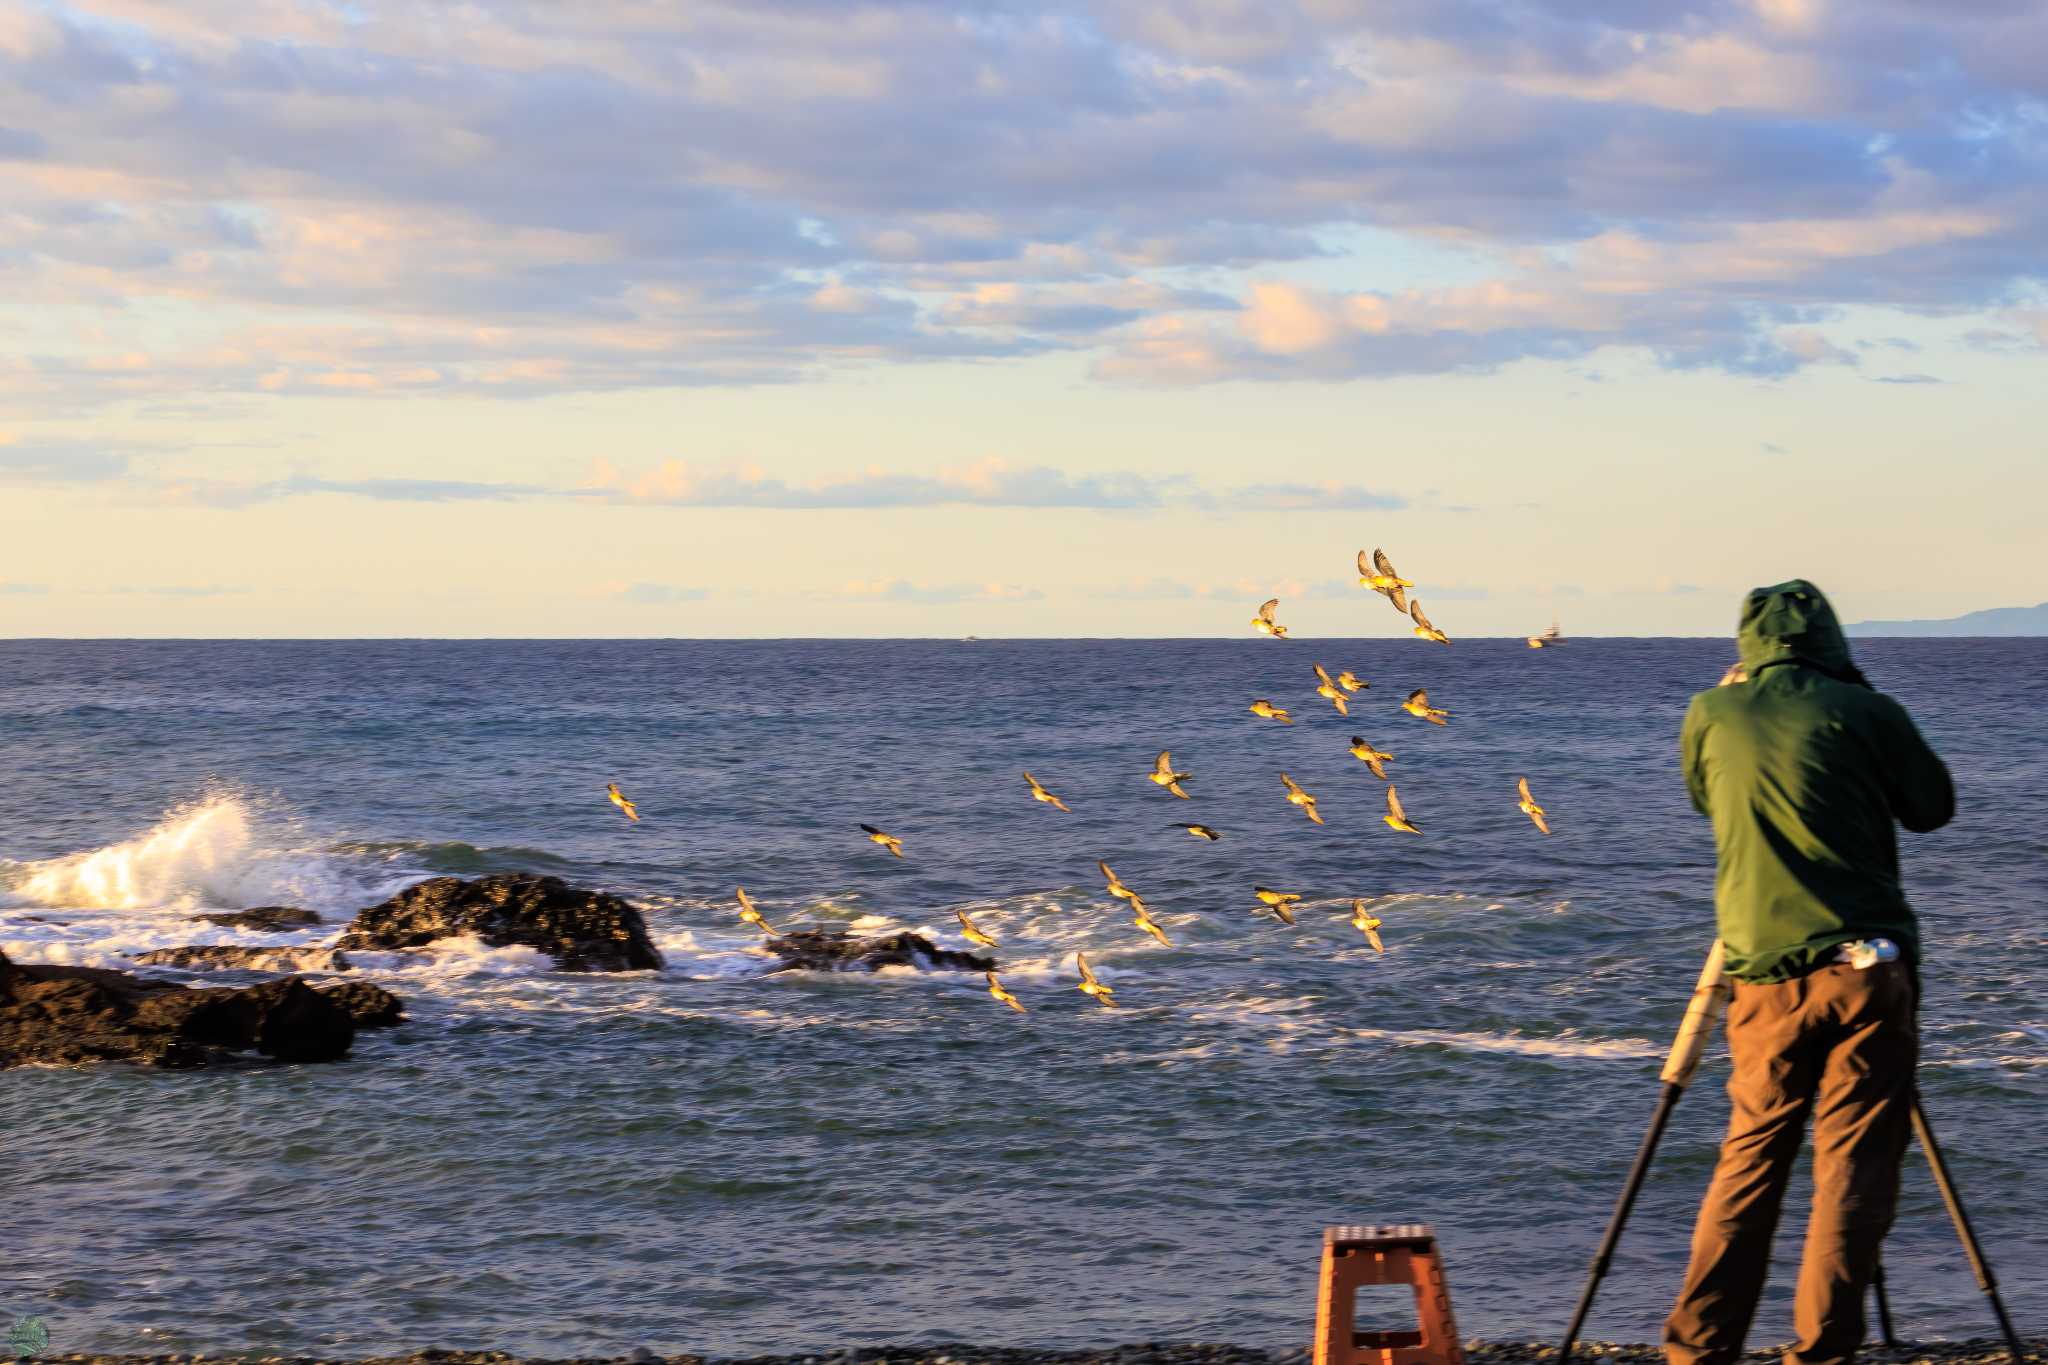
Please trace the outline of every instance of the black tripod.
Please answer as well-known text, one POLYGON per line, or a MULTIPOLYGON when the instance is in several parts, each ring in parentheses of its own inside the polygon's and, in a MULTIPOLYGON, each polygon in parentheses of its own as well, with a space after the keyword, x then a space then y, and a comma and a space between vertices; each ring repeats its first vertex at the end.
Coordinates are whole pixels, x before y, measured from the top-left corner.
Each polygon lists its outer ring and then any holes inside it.
MULTIPOLYGON (((1694 1076, 1712 1028, 1725 1009, 1730 989, 1723 971, 1723 946, 1717 939, 1706 962, 1661 1075, 1662 1093, 1596 1255, 1558 1354, 1557 1365, 1568 1365, 1576 1344, 1671 1113, 1694 1076)), ((1992 1271, 1968 1219, 1917 1093, 1913 1105, 1912 1123, 1981 1291, 1988 1297, 2014 1364, 2020 1365, 2024 1352, 2000 1297, 1992 1271)), ((1873 1278, 1882 1334, 1887 1345, 1896 1344, 1881 1265, 1873 1278)))

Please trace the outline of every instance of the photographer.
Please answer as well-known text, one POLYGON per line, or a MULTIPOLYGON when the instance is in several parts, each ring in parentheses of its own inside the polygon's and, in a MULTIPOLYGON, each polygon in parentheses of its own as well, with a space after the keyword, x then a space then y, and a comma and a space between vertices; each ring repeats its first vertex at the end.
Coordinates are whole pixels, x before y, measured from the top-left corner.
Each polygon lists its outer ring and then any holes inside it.
POLYGON ((1950 820, 1955 799, 1949 774, 1898 702, 1875 691, 1853 664, 1835 613, 1812 583, 1795 580, 1748 594, 1739 622, 1740 663, 1715 688, 1693 697, 1681 733, 1682 762, 1693 803, 1713 821, 1718 861, 1715 907, 1733 993, 1728 1010, 1731 1122, 1694 1233, 1689 1269, 1663 1338, 1671 1365, 1728 1365, 1738 1359, 1760 1294, 1783 1193, 1809 1117, 1815 1137, 1814 1195, 1795 1303, 1796 1341, 1786 1365, 1840 1365, 1853 1359, 1864 1336, 1863 1299, 1892 1218, 1911 1120, 1917 1047, 1919 934, 1900 885, 1894 822, 1921 833, 1950 820))

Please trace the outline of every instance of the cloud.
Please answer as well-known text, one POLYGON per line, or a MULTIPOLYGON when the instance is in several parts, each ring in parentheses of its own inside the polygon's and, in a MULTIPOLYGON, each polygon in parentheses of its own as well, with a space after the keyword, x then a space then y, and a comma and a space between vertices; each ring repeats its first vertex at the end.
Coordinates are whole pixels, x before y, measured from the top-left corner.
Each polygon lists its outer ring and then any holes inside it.
POLYGON ((927 474, 898 473, 875 468, 859 473, 791 483, 752 465, 711 466, 672 459, 639 474, 627 474, 601 460, 580 491, 588 496, 629 503, 670 506, 830 509, 962 506, 1139 510, 1158 508, 1189 484, 1185 479, 1125 473, 1074 475, 1046 466, 1017 466, 992 458, 927 474))
POLYGON ((126 585, 87 590, 96 594, 122 596, 144 596, 191 599, 248 594, 252 590, 246 587, 206 584, 202 585, 126 585))
POLYGON ((1091 595, 1100 599, 1116 601, 1206 600, 1243 600, 1253 606, 1268 598, 1351 596, 1357 589, 1340 592, 1327 583, 1312 584, 1300 579, 1243 577, 1226 581, 1197 581, 1170 579, 1162 577, 1111 585, 1093 590, 1091 595))
POLYGON ((1246 510, 1296 510, 1319 511, 1358 510, 1397 510, 1407 506, 1405 499, 1372 491, 1361 486, 1332 482, 1317 484, 1295 483, 1269 483, 1249 485, 1228 495, 1226 501, 1231 507, 1246 510))
POLYGON ((1024 9, 974 0, 660 6, 477 0, 453 49, 436 7, 53 0, 1 12, 0 327, 0 412, 89 414, 131 399, 239 395, 540 394, 652 387, 787 383, 841 367, 1081 353, 1107 381, 1180 383, 1462 372, 1620 347, 1667 366, 1777 377, 1842 358, 1802 335, 1857 306, 1993 314, 2026 297, 2048 258, 2048 12, 2035 5, 1730 0, 1694 7, 1331 0, 1056 0, 1024 9), (1415 249, 1463 252, 1477 276, 1460 288, 1309 291, 1283 267, 1312 260, 1325 281, 1378 265, 1338 242, 1361 229, 1415 249))
POLYGON ((878 469, 793 483, 751 465, 706 465, 673 459, 644 472, 629 473, 601 460, 578 492, 585 496, 645 505, 801 509, 851 509, 967 506, 1145 511, 1178 506, 1223 510, 1391 510, 1407 506, 1404 498, 1345 483, 1263 483, 1228 489, 1205 489, 1185 476, 1155 476, 1126 471, 1081 476, 1044 466, 1015 466, 995 457, 923 475, 878 469))
POLYGON ((1011 603, 1041 600, 1045 594, 1036 588, 997 582, 978 584, 921 584, 898 578, 870 580, 853 580, 820 595, 839 600, 914 605, 936 605, 973 602, 986 603, 1011 603))
MULTIPOLYGON (((1186 475, 1155 475, 1129 471, 1077 473, 1043 465, 1019 466, 991 457, 925 473, 877 468, 792 480, 752 464, 695 462, 675 459, 632 472, 599 458, 581 483, 566 485, 395 477, 335 479, 299 474, 269 479, 224 479, 201 475, 167 474, 129 480, 130 487, 152 503, 235 510, 301 497, 340 496, 413 503, 505 503, 541 499, 622 506, 823 510, 865 510, 969 507, 1147 512, 1174 507, 1220 512, 1393 510, 1408 506, 1406 498, 1339 481, 1264 483, 1235 487, 1204 487, 1186 475)), ((24 481, 79 478, 77 464, 56 465, 46 446, 15 466, 24 481)), ((99 478, 127 468, 124 458, 90 472, 99 478)), ((0 444, 0 473, 7 473, 7 447, 0 444)))
POLYGON ((1874 382, 1898 385, 1942 384, 1946 381, 1934 376, 1923 373, 1908 373, 1895 375, 1873 377, 1874 382))
POLYGON ((47 595, 51 591, 47 585, 21 582, 0 582, 0 595, 20 596, 35 595, 47 595))
POLYGON ((0 482, 71 483, 92 483, 118 478, 128 472, 132 460, 127 453, 110 449, 100 443, 72 438, 30 438, 0 429, 0 482))
POLYGON ((605 596, 621 602, 638 605, 671 605, 706 600, 711 594, 708 589, 697 587, 686 587, 650 582, 608 584, 601 590, 605 596))

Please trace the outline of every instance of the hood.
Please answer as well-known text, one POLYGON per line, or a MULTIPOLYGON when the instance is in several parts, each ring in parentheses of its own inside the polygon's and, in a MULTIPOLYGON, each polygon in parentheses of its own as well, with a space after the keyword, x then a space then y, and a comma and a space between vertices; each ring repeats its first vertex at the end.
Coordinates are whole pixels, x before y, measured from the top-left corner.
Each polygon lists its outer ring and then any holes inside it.
POLYGON ((1750 676, 1777 664, 1800 663, 1847 682, 1870 686, 1851 660, 1847 642, 1831 604, 1816 586, 1805 580, 1791 580, 1774 586, 1754 589, 1745 598, 1737 628, 1741 662, 1750 676))

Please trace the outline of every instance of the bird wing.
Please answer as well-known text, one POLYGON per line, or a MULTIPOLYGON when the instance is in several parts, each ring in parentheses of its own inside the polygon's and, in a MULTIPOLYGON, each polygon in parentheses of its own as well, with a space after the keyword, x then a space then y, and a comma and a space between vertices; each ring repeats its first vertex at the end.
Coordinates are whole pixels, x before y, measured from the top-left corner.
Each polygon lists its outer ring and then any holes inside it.
POLYGON ((1272 623, 1279 601, 1277 597, 1264 603, 1259 609, 1258 616, 1267 622, 1272 623))
POLYGON ((1392 586, 1387 591, 1387 595, 1397 611, 1407 611, 1408 603, 1403 590, 1400 586, 1392 586))
POLYGON ((1319 662, 1313 665, 1315 674, 1323 685, 1334 689, 1336 685, 1331 676, 1319 662))
POLYGON ((1023 773, 1023 777, 1034 790, 1043 790, 1035 777, 1026 770, 1023 773))
POLYGON ((1430 704, 1425 689, 1415 689, 1406 699, 1407 703, 1418 705, 1425 708, 1430 704))
POLYGON ((1373 570, 1367 551, 1362 549, 1358 552, 1357 559, 1358 571, 1362 577, 1368 577, 1372 574, 1373 570))
POLYGON ((1378 572, 1390 578, 1395 578, 1399 577, 1387 556, 1380 549, 1375 548, 1372 557, 1373 563, 1378 572))
POLYGON ((1296 794, 1305 794, 1299 786, 1289 775, 1284 772, 1280 774, 1281 779, 1289 791, 1296 794))
POLYGON ((1381 759, 1376 756, 1366 761, 1367 765, 1374 775, 1382 780, 1386 780, 1386 773, 1381 759))
POLYGON ((1407 817, 1398 796, 1396 787, 1390 784, 1387 788, 1387 802, 1389 813, 1399 820, 1406 821, 1407 817))
POLYGON ((1097 978, 1089 967, 1083 954, 1077 952, 1076 957, 1077 968, 1083 981, 1092 984, 1097 983, 1097 978))
POLYGON ((1170 755, 1170 750, 1161 750, 1155 761, 1155 772, 1161 774, 1170 774, 1172 770, 1170 755))
POLYGON ((1099 860, 1097 866, 1111 886, 1122 885, 1116 875, 1105 861, 1099 860))
POLYGON ((759 912, 754 902, 745 891, 743 887, 736 888, 738 899, 742 907, 746 910, 759 912))
POLYGON ((1418 599, 1410 604, 1409 613, 1414 622, 1426 630, 1435 630, 1433 626, 1422 610, 1418 599))
POLYGON ((1541 810, 1531 813, 1530 817, 1540 832, 1548 835, 1551 831, 1541 810))
POLYGON ((1518 790, 1521 800, 1534 804, 1527 778, 1523 777, 1518 780, 1518 790))
POLYGON ((871 825, 863 823, 859 826, 862 830, 870 835, 879 835, 883 832, 871 825))

